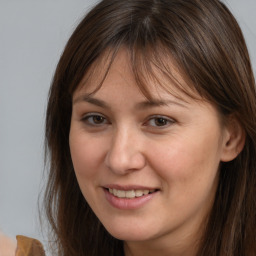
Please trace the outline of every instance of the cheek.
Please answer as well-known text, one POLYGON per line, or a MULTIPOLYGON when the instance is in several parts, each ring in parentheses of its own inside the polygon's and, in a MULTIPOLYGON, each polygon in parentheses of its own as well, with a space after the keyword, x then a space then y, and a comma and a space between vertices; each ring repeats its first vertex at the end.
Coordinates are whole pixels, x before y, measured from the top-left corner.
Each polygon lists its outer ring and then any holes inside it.
POLYGON ((179 143, 172 143, 173 147, 167 147, 155 148, 154 163, 152 161, 152 166, 162 180, 163 196, 169 203, 169 210, 172 211, 176 208, 177 211, 173 212, 174 216, 178 218, 184 214, 188 216, 202 211, 203 216, 208 211, 213 203, 218 183, 218 166, 219 162, 215 152, 211 149, 200 144, 193 145, 183 141, 179 141, 179 143), (174 214, 178 212, 178 216, 174 214))
POLYGON ((215 179, 217 172, 220 160, 218 143, 211 144, 211 138, 202 138, 196 141, 190 140, 185 137, 174 140, 169 143, 154 146, 154 152, 151 156, 152 162, 150 163, 166 183, 170 183, 170 187, 175 186, 183 186, 183 190, 189 193, 197 186, 201 186, 202 183, 207 184, 204 186, 210 186, 215 179))
POLYGON ((97 174, 98 167, 100 164, 103 158, 102 149, 102 145, 99 145, 96 141, 84 136, 74 135, 71 132, 70 137, 70 148, 71 156, 75 172, 78 179, 84 179, 86 180, 92 178, 93 176, 97 174))

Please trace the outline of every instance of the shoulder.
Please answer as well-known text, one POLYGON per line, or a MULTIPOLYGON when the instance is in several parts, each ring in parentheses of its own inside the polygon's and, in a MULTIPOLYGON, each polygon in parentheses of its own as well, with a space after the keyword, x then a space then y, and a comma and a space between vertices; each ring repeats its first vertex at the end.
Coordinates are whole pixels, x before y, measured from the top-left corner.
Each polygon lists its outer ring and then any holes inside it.
POLYGON ((0 256, 14 256, 15 254, 16 245, 15 241, 14 241, 6 236, 4 234, 0 233, 0 256))
POLYGON ((45 256, 45 253, 42 245, 38 240, 24 236, 19 235, 15 238, 17 238, 17 248, 15 256, 45 256))

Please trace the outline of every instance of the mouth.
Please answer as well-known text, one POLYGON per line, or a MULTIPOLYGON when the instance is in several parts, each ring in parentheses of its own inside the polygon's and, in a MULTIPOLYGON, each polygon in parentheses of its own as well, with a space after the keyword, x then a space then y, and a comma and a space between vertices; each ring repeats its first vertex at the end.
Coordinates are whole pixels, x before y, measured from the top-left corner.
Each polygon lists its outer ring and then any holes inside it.
POLYGON ((158 191, 158 189, 143 189, 125 190, 121 190, 113 188, 105 188, 108 192, 116 197, 121 198, 125 198, 130 199, 142 197, 146 195, 148 195, 154 193, 158 191))
POLYGON ((132 185, 121 186, 116 184, 112 185, 108 185, 103 187, 107 201, 109 202, 111 206, 120 210, 133 210, 138 209, 146 205, 155 198, 157 198, 157 195, 160 190, 155 188, 142 186, 132 185))

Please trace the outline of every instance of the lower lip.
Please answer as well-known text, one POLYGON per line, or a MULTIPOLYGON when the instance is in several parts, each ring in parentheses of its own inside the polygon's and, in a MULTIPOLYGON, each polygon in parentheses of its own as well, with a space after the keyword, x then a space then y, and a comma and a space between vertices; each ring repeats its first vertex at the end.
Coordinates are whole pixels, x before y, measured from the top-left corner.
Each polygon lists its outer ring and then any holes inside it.
POLYGON ((131 198, 119 198, 110 193, 107 189, 104 189, 105 195, 107 200, 113 207, 124 210, 128 210, 137 209, 141 207, 151 200, 157 193, 158 192, 156 192, 139 197, 131 198))

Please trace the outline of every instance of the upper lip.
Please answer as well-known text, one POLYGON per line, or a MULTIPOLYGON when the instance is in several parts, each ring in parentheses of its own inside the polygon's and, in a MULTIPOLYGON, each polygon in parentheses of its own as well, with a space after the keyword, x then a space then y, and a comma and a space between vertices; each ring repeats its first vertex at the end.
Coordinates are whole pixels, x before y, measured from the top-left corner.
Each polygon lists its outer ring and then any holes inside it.
POLYGON ((113 184, 110 184, 102 186, 107 189, 114 189, 126 191, 133 190, 158 190, 158 188, 149 186, 133 185, 125 185, 113 184))

